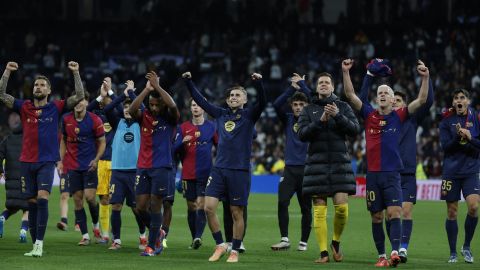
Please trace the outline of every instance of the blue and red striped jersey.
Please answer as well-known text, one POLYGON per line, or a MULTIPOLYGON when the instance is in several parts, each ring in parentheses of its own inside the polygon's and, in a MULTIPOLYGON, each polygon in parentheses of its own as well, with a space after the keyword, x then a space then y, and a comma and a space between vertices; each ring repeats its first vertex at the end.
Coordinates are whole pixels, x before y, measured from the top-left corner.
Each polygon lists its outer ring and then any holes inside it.
POLYGON ((59 120, 65 106, 65 100, 58 100, 50 102, 43 106, 35 107, 33 102, 29 100, 25 100, 15 99, 13 109, 20 114, 22 122, 23 134, 22 149, 19 161, 25 162, 39 162, 56 161, 60 160, 59 149, 58 135, 59 120))
POLYGON ((205 178, 209 177, 212 166, 212 146, 218 144, 218 137, 215 125, 212 121, 205 120, 202 125, 194 125, 190 120, 181 124, 177 140, 183 149, 182 162, 182 180, 192 180, 205 178), (193 137, 189 142, 182 143, 182 140, 187 136, 193 137))
POLYGON ((378 110, 373 109, 369 103, 362 102, 361 114, 365 121, 364 125, 365 125, 366 149, 368 169, 369 172, 396 171, 403 169, 403 165, 399 151, 399 138, 401 133, 402 123, 408 118, 408 110, 406 107, 393 111, 387 115, 380 115, 378 110))
POLYGON ((140 151, 139 153, 137 167, 142 169, 159 168, 163 167, 172 168, 172 150, 176 132, 176 126, 160 116, 153 116, 148 109, 142 112, 141 119, 141 140, 140 151))
POLYGON ((100 117, 90 112, 86 112, 85 116, 81 121, 77 121, 73 112, 71 112, 63 116, 62 125, 62 131, 66 146, 66 151, 63 162, 65 170, 89 170, 89 163, 95 158, 97 151, 97 139, 105 135, 103 123, 100 117))

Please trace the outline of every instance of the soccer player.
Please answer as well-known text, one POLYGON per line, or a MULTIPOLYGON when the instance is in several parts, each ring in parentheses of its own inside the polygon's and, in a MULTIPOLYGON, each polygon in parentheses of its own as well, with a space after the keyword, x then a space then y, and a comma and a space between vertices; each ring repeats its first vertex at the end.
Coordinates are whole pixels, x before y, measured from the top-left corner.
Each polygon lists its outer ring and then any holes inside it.
MULTIPOLYGON (((364 119, 368 168, 366 190, 367 207, 371 214, 372 222, 372 233, 379 257, 375 265, 381 267, 390 265, 395 267, 401 261, 398 252, 400 247, 401 227, 400 223, 402 199, 401 183, 399 171, 403 169, 403 165, 399 151, 399 142, 401 129, 409 114, 414 114, 426 101, 428 93, 429 75, 428 69, 420 60, 417 69, 422 81, 418 97, 407 106, 393 110, 394 92, 388 85, 380 85, 377 90, 377 99, 378 109, 374 109, 366 99, 361 100, 356 95, 350 77, 349 71, 353 64, 353 60, 347 59, 342 62, 342 69, 345 93, 350 103, 355 110, 359 111, 364 119), (387 218, 390 222, 390 235, 392 250, 389 263, 385 254, 385 237, 383 229, 384 208, 387 213, 387 218)), ((365 77, 362 87, 370 87, 370 79, 365 77)))
MULTIPOLYGON (((427 101, 415 114, 411 114, 403 124, 401 131, 399 144, 400 156, 404 165, 404 169, 400 171, 402 194, 402 200, 401 241, 399 255, 402 263, 407 263, 407 251, 413 226, 413 220, 412 216, 413 206, 416 202, 417 187, 415 174, 417 165, 416 156, 416 136, 418 124, 422 122, 425 117, 429 115, 429 110, 433 103, 433 88, 432 81, 429 79, 429 84, 427 101)), ((396 110, 407 106, 407 98, 404 92, 398 91, 394 91, 395 98, 393 106, 393 109, 396 110)), ((361 89, 360 96, 368 95, 368 88, 366 87, 361 89)), ((386 220, 387 234, 389 236, 389 229, 390 221, 386 220)), ((368 71, 368 79, 373 80, 373 74, 368 71)), ((363 96, 362 100, 368 98, 363 96)))
POLYGON ((302 193, 302 186, 304 174, 305 160, 307 156, 307 150, 308 144, 301 141, 298 136, 299 125, 297 121, 301 111, 308 103, 309 90, 305 93, 295 91, 301 88, 296 84, 304 79, 299 74, 295 74, 291 79, 291 86, 281 95, 273 103, 277 116, 283 125, 286 139, 285 148, 285 168, 278 187, 278 221, 280 230, 281 238, 280 242, 271 246, 271 250, 285 250, 290 248, 290 242, 288 236, 289 215, 288 209, 292 196, 296 193, 302 216, 301 221, 301 238, 297 250, 300 251, 306 251, 309 236, 311 229, 312 215, 311 211, 312 205, 310 198, 302 193), (287 102, 290 97, 289 104, 292 112, 286 112, 283 107, 287 102))
POLYGON ((137 96, 130 106, 128 111, 133 118, 139 121, 141 128, 141 142, 137 165, 136 184, 136 204, 140 215, 145 225, 149 226, 149 234, 148 245, 141 254, 143 256, 154 256, 160 253, 163 249, 161 244, 164 236, 164 231, 160 229, 162 222, 162 211, 163 200, 169 193, 169 181, 172 173, 172 150, 175 133, 175 129, 179 118, 179 113, 176 105, 172 98, 159 84, 159 78, 155 72, 151 71, 145 76, 148 80, 147 85, 143 91, 137 96), (143 101, 148 95, 148 108, 142 111, 138 111, 143 101))
POLYGON ((224 242, 216 212, 220 198, 228 198, 233 218, 233 233, 232 250, 226 262, 238 262, 238 253, 242 240, 244 231, 243 208, 247 205, 250 187, 250 160, 254 128, 255 123, 259 118, 266 104, 266 100, 262 82, 262 76, 257 73, 252 74, 251 78, 255 84, 258 92, 257 103, 244 109, 247 99, 246 89, 238 85, 228 89, 227 108, 220 108, 206 101, 192 82, 190 71, 181 75, 186 81, 187 87, 194 101, 211 116, 216 120, 219 139, 216 161, 211 173, 211 178, 207 183, 205 194, 205 210, 209 226, 216 243, 216 249, 208 261, 218 261, 227 251, 227 246, 224 242))
POLYGON ((4 224, 6 220, 20 210, 22 210, 22 218, 19 241, 22 243, 26 243, 27 239, 28 223, 28 202, 22 197, 20 169, 21 166, 19 160, 22 144, 22 131, 21 120, 19 114, 15 112, 11 112, 8 118, 8 123, 11 133, 0 143, 0 179, 3 175, 5 178, 5 187, 6 193, 5 210, 0 215, 0 238, 3 237, 4 224), (5 164, 5 171, 2 165, 1 164, 5 164))
POLYGON ((23 255, 31 257, 41 257, 43 253, 43 243, 48 217, 48 199, 50 194, 54 176, 55 162, 60 161, 58 135, 59 118, 66 107, 71 108, 79 101, 84 99, 84 92, 79 70, 78 63, 71 61, 67 64, 73 74, 75 82, 75 95, 67 99, 66 104, 64 100, 59 100, 48 102, 48 97, 51 92, 51 84, 46 76, 37 76, 34 82, 33 93, 33 101, 16 99, 5 92, 11 72, 18 70, 18 64, 14 62, 8 62, 5 70, 0 81, 0 99, 8 108, 13 109, 21 115, 23 134, 22 143, 22 151, 20 156, 21 168, 22 193, 29 201, 29 228, 33 244, 33 250, 23 255))
POLYGON ((85 246, 90 244, 90 237, 88 233, 87 220, 83 199, 87 201, 92 220, 94 236, 97 243, 101 243, 102 239, 100 234, 98 222, 98 205, 95 195, 98 182, 97 170, 98 162, 105 150, 106 144, 104 128, 101 118, 91 112, 87 112, 86 108, 88 105, 88 92, 85 92, 85 98, 74 107, 74 111, 63 116, 62 123, 62 132, 61 149, 62 165, 59 167, 67 171, 67 175, 70 194, 73 196, 76 222, 79 225, 82 236, 79 246, 85 246))
POLYGON ((109 191, 111 196, 110 203, 112 205, 111 224, 113 239, 112 245, 108 248, 111 250, 116 250, 120 249, 122 244, 120 235, 121 223, 121 212, 124 200, 132 210, 136 219, 140 234, 139 239, 139 248, 143 250, 146 246, 147 240, 145 234, 146 229, 135 208, 135 184, 136 168, 140 146, 140 125, 129 115, 129 107, 131 103, 136 97, 134 93, 134 85, 133 81, 129 80, 123 94, 116 98, 109 104, 104 107, 104 113, 115 132, 112 144, 112 154, 111 158, 112 162, 112 174, 109 191), (117 109, 119 104, 123 104, 123 111, 121 115, 117 109))
MULTIPOLYGON (((100 228, 102 235, 100 243, 108 243, 109 239, 109 231, 111 206, 109 203, 109 186, 112 172, 111 169, 112 144, 115 133, 115 130, 107 118, 104 111, 105 106, 112 102, 116 97, 112 89, 111 77, 105 77, 99 91, 100 93, 98 97, 90 102, 86 110, 94 113, 102 119, 105 131, 106 145, 105 151, 98 163, 98 185, 96 191, 96 195, 98 195, 100 200, 99 209, 99 214, 100 228)), ((121 106, 115 109, 121 112, 121 106)))
POLYGON ((449 264, 457 262, 456 244, 458 231, 457 217, 458 215, 458 203, 462 192, 466 201, 468 209, 464 225, 465 231, 465 237, 461 252, 466 263, 473 263, 474 259, 470 248, 470 244, 474 234, 478 221, 478 206, 480 190, 479 170, 480 164, 480 127, 479 114, 474 109, 470 107, 470 95, 468 91, 464 89, 459 89, 454 91, 452 95, 453 99, 452 103, 453 109, 446 114, 439 127, 440 131, 440 138, 441 146, 444 152, 442 179, 442 186, 441 198, 446 201, 447 207, 447 218, 445 224, 450 250, 449 264))
POLYGON ((190 100, 190 108, 192 115, 191 120, 182 123, 178 132, 179 136, 177 138, 176 148, 180 153, 182 165, 182 177, 183 195, 187 203, 187 219, 192 238, 191 248, 198 249, 202 243, 202 237, 206 222, 206 217, 204 209, 205 197, 205 190, 212 166, 212 147, 218 143, 218 138, 215 125, 212 121, 206 120, 204 116, 204 111, 194 100, 190 100))
MULTIPOLYGON (((351 108, 347 103, 342 101, 333 93, 335 85, 332 76, 325 72, 318 75, 316 90, 317 95, 313 96, 312 101, 300 114, 298 121, 298 137, 304 142, 308 142, 308 152, 305 164, 303 183, 303 195, 312 197, 314 213, 314 230, 320 250, 320 257, 314 262, 319 263, 329 263, 329 254, 327 250, 327 198, 331 196, 335 207, 333 238, 330 246, 334 261, 339 262, 343 260, 343 254, 340 248, 340 238, 348 220, 348 196, 356 193, 356 185, 346 142, 347 136, 354 137, 360 130, 359 124, 351 108)), ((299 80, 298 85, 304 85, 304 80, 299 80)))

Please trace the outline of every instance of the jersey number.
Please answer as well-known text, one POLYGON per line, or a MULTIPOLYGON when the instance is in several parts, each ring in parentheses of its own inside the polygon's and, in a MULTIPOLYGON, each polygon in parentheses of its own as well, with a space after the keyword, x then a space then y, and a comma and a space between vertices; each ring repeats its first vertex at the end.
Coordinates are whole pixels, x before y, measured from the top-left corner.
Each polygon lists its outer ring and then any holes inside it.
POLYGON ((442 180, 442 184, 441 189, 445 191, 450 191, 452 188, 452 181, 448 180, 442 180))

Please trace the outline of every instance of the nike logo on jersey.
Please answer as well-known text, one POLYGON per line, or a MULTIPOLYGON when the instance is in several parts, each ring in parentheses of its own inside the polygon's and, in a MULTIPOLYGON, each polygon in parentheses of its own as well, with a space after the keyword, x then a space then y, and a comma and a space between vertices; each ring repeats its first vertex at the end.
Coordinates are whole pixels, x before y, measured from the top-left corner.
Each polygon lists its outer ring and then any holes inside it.
POLYGON ((315 114, 319 112, 318 111, 314 111, 311 113, 315 114))
POLYGON ((242 199, 239 197, 234 197, 233 200, 236 201, 242 199))

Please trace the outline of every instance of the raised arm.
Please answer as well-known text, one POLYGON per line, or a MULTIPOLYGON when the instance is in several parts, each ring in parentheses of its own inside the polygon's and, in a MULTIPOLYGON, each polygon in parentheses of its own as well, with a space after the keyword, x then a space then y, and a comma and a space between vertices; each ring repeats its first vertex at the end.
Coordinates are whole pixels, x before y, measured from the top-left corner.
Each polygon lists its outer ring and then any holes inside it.
POLYGON ((190 72, 186 72, 181 75, 183 79, 184 77, 187 88, 190 93, 193 100, 205 111, 211 116, 215 118, 219 117, 222 113, 223 109, 208 102, 205 97, 204 98, 194 84, 192 80, 191 81, 192 76, 190 72))
POLYGON ((266 106, 266 100, 265 91, 263 86, 262 75, 261 75, 257 73, 252 73, 251 77, 257 90, 257 101, 252 108, 250 115, 251 119, 255 122, 259 119, 262 112, 266 106))
POLYGON ((429 82, 429 71, 422 61, 419 60, 418 63, 417 67, 417 71, 421 77, 422 82, 421 83, 420 91, 419 92, 418 97, 409 104, 408 105, 408 110, 409 114, 414 114, 420 107, 426 103, 428 94, 429 82))
POLYGON ((168 117, 171 121, 171 122, 175 124, 179 121, 180 115, 177 106, 173 99, 167 91, 166 91, 160 86, 159 81, 160 80, 156 73, 153 71, 151 71, 146 74, 146 77, 149 81, 151 86, 159 93, 162 100, 166 105, 168 108, 168 117))
POLYGON ((426 103, 420 107, 421 108, 416 111, 417 119, 419 119, 419 124, 428 114, 430 109, 433 104, 434 97, 433 84, 431 79, 429 79, 428 91, 426 103))
POLYGON ((145 88, 142 91, 132 102, 128 110, 129 114, 135 119, 140 120, 141 115, 138 113, 141 106, 144 100, 149 94, 150 92, 154 90, 154 88, 150 86, 150 84, 148 81, 147 84, 145 88))
POLYGON ((71 61, 68 64, 69 69, 72 71, 74 77, 75 91, 75 96, 69 97, 67 100, 67 109, 70 109, 74 107, 79 101, 83 100, 85 96, 84 91, 83 85, 79 71, 79 65, 77 62, 71 61))
POLYGON ((15 62, 8 62, 6 66, 5 70, 0 80, 0 101, 4 103, 9 109, 13 108, 15 98, 12 96, 6 93, 7 84, 11 73, 12 71, 16 71, 18 68, 18 64, 15 62))
POLYGON ((343 77, 344 91, 347 98, 352 108, 358 111, 360 110, 362 106, 362 102, 355 93, 353 85, 350 76, 349 71, 353 65, 353 60, 351 59, 347 59, 342 61, 342 71, 343 77))
POLYGON ((294 87, 295 86, 291 86, 274 101, 273 106, 277 114, 277 116, 280 120, 281 122, 285 124, 287 120, 286 112, 283 108, 288 99, 289 98, 294 94, 296 90, 294 87))
POLYGON ((299 74, 295 73, 293 73, 293 75, 291 79, 292 83, 292 85, 295 89, 299 90, 305 94, 309 100, 311 99, 312 91, 306 84, 305 81, 305 75, 301 76, 299 74))

